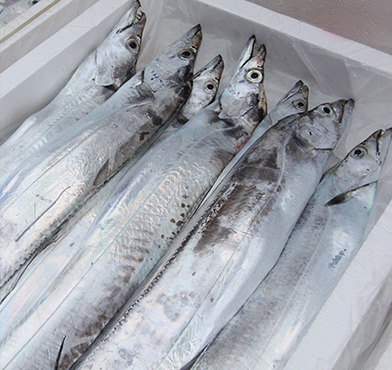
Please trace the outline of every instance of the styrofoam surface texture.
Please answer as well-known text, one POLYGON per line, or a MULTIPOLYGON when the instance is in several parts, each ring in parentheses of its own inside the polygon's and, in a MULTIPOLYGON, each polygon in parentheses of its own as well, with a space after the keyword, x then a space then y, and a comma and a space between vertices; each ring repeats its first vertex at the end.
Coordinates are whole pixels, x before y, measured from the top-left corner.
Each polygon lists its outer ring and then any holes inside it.
MULTIPOLYGON (((392 107, 390 103, 392 95, 392 56, 337 36, 242 0, 165 0, 158 2, 151 0, 140 0, 148 18, 138 65, 138 71, 167 45, 197 23, 202 24, 203 38, 196 65, 196 70, 219 53, 223 56, 226 65, 221 87, 225 86, 233 68, 248 38, 254 34, 259 43, 265 43, 267 50, 265 88, 270 109, 298 79, 302 79, 310 88, 310 107, 328 101, 344 98, 353 98, 356 103, 353 115, 334 154, 340 159, 354 146, 377 129, 391 127, 392 107)), ((390 227, 392 220, 392 153, 384 166, 375 205, 369 223, 368 237, 363 246, 288 363, 285 369, 330 369, 339 362, 346 365, 355 360, 350 351, 350 341, 355 333, 356 346, 365 347, 365 333, 357 330, 375 304, 385 305, 388 294, 378 294, 391 274, 392 252, 389 248, 392 232, 390 227)), ((29 101, 23 109, 24 117, 47 102, 69 77, 72 69, 68 64, 72 60, 74 66, 96 46, 98 42, 132 2, 101 0, 80 16, 3 73, 6 79, 0 102, 5 114, 1 126, 16 127, 17 121, 13 115, 21 116, 21 102, 29 101), (108 10, 109 3, 117 5, 108 10), (41 56, 49 52, 50 57, 41 56), (88 22, 79 20, 88 18, 88 22)))
POLYGON ((64 26, 92 5, 99 0, 79 0, 76 2, 73 0, 42 0, 19 15, 6 25, 0 28, 0 50, 1 54, 0 67, 0 72, 3 71, 64 26))

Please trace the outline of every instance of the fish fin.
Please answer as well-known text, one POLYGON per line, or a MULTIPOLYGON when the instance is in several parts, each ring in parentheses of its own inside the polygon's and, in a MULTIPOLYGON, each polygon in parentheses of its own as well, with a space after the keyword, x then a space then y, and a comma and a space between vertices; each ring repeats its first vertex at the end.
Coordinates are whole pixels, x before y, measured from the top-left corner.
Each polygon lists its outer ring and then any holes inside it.
POLYGON ((370 183, 348 191, 343 193, 341 193, 328 201, 326 204, 326 206, 331 206, 341 204, 346 202, 353 198, 356 194, 364 188, 370 186, 371 183, 370 183))
POLYGON ((352 192, 353 191, 347 191, 349 192, 342 193, 336 196, 330 200, 326 203, 326 206, 331 206, 344 203, 351 199, 353 197, 352 192))
POLYGON ((136 88, 138 92, 143 98, 148 99, 154 100, 155 98, 154 92, 153 91, 149 85, 145 82, 144 81, 137 85, 136 84, 136 88))
POLYGON ((61 343, 58 354, 56 360, 54 370, 58 370, 60 359, 66 337, 67 336, 64 336, 61 343))
POLYGON ((114 77, 113 71, 113 67, 109 61, 113 58, 109 55, 108 55, 104 48, 98 48, 96 52, 96 65, 95 80, 95 84, 101 86, 107 86, 114 85, 116 81, 114 77))

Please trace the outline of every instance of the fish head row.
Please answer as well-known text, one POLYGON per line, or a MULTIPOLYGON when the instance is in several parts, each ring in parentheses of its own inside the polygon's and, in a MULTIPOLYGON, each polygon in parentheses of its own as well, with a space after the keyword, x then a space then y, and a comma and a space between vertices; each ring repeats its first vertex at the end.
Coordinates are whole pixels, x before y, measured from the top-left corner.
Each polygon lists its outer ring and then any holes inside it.
POLYGON ((298 140, 302 142, 303 146, 309 150, 318 149, 333 150, 342 134, 354 107, 354 101, 341 99, 331 103, 327 103, 321 104, 308 112, 297 120, 296 121, 295 133, 298 140))
POLYGON ((109 33, 105 39, 96 50, 95 63, 96 61, 95 84, 102 86, 111 86, 117 89, 131 77, 135 74, 137 58, 138 58, 141 46, 142 36, 146 21, 146 15, 140 9, 141 6, 138 0, 133 3, 131 7, 122 17, 109 33))
POLYGON ((234 118, 247 116, 248 120, 253 127, 248 128, 250 134, 256 125, 267 115, 267 102, 264 87, 264 66, 266 55, 266 50, 264 44, 255 52, 255 44, 256 40, 253 35, 248 41, 235 68, 227 86, 222 93, 219 99, 221 107, 221 111, 219 115, 220 119, 234 118))
POLYGON ((149 85, 149 88, 154 92, 159 90, 181 86, 186 82, 192 87, 193 71, 194 65, 198 50, 202 40, 201 25, 196 25, 181 37, 168 46, 151 62, 145 67, 144 71, 143 82, 149 85))
POLYGON ((221 55, 218 55, 194 75, 192 91, 187 101, 182 108, 181 114, 188 120, 195 115, 199 111, 213 102, 218 92, 220 80, 224 67, 224 63, 221 55))

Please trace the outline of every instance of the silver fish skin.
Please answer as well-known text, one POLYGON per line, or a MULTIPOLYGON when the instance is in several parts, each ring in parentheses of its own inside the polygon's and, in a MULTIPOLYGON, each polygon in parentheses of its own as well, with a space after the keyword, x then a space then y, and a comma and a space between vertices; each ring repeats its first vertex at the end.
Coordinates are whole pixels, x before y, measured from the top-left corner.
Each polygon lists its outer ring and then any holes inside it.
POLYGON ((0 207, 2 211, 0 217, 0 286, 2 299, 10 292, 2 288, 18 269, 32 259, 39 249, 81 205, 95 191, 127 161, 143 148, 150 146, 173 114, 181 107, 191 91, 194 61, 201 41, 201 26, 197 25, 168 47, 143 69, 134 76, 108 100, 93 112, 79 121, 78 127, 68 136, 60 137, 52 143, 44 146, 34 160, 27 166, 22 168, 0 191, 0 207))
POLYGON ((132 6, 122 17, 102 42, 81 64, 67 84, 51 102, 41 110, 28 118, 18 129, 0 148, 0 184, 4 183, 7 178, 11 177, 13 172, 19 165, 28 160, 45 144, 61 134, 67 133, 74 129, 80 119, 90 113, 97 108, 113 95, 115 91, 133 76, 136 71, 136 64, 140 49, 142 36, 146 20, 145 14, 140 11, 140 1, 135 1, 132 6))
POLYGON ((39 0, 19 0, 14 2, 14 3, 7 6, 7 2, 0 2, 0 27, 3 27, 21 14, 39 2, 39 0))
MULTIPOLYGON (((128 162, 84 207, 89 209, 75 225, 67 225, 66 233, 57 243, 53 244, 41 254, 42 259, 38 265, 35 260, 23 276, 24 281, 19 282, 14 290, 0 306, 0 342, 10 334, 12 330, 19 326, 21 322, 26 321, 34 312, 38 311, 40 306, 39 302, 46 302, 47 293, 55 278, 78 251, 80 235, 84 235, 94 220, 108 195, 123 176, 129 171, 134 163, 128 162)), ((190 118, 195 115, 215 98, 223 69, 223 61, 221 56, 217 56, 194 76, 193 88, 190 96, 175 119, 171 123, 167 130, 185 125, 186 118, 190 118), (209 83, 213 84, 216 89, 206 88, 209 83)), ((84 213, 83 207, 77 214, 84 213)), ((163 133, 158 141, 162 140, 163 133)), ((43 317, 42 312, 38 316, 43 317)))
POLYGON ((275 263, 290 233, 321 177, 324 165, 341 132, 344 106, 352 102, 339 101, 332 104, 324 104, 303 115, 295 115, 280 121, 262 136, 248 152, 232 175, 210 197, 215 200, 208 206, 202 206, 178 236, 166 255, 155 268, 158 273, 149 277, 144 284, 151 282, 138 301, 126 312, 121 320, 83 363, 80 369, 180 369, 191 361, 211 341, 242 305, 275 263), (305 170, 307 174, 307 184, 299 184, 305 170), (305 127, 313 132, 305 138, 305 127))
MULTIPOLYGON (((284 118, 296 114, 306 113, 308 109, 308 102, 309 88, 299 79, 294 85, 278 102, 276 105, 256 128, 249 140, 241 149, 237 155, 233 159, 224 169, 212 188, 209 193, 212 193, 219 185, 230 173, 242 157, 255 142, 269 129, 279 121, 284 118)), ((207 195, 206 199, 209 199, 207 195)))
POLYGON ((202 109, 214 101, 219 89, 219 84, 224 65, 221 55, 218 55, 194 75, 192 91, 186 102, 176 116, 172 120, 170 124, 160 136, 158 142, 163 140, 181 127, 193 117, 202 109))
MULTIPOLYGON (((96 338, 107 324, 116 320, 114 316, 133 295, 147 275, 168 247, 176 234, 183 226, 221 171, 250 135, 249 126, 255 128, 266 112, 256 104, 254 108, 259 113, 247 111, 242 118, 235 111, 234 118, 218 119, 222 109, 219 100, 204 109, 181 128, 147 152, 124 176, 109 197, 82 242, 79 254, 72 259, 49 289, 46 305, 42 304, 38 311, 0 343, 0 348, 5 357, 6 368, 44 368, 56 359, 63 337, 66 336, 60 358, 59 369, 68 368, 96 338)), ((237 72, 243 74, 250 68, 263 67, 266 52, 261 52, 255 56, 247 55, 247 61, 237 72)), ((262 100, 266 100, 260 82, 245 82, 249 87, 249 94, 260 91, 262 100)))
POLYGON ((292 233, 278 262, 240 310, 224 328, 204 352, 192 369, 242 369, 278 370, 283 369, 286 362, 315 316, 321 308, 360 247, 368 218, 374 199, 378 178, 390 144, 392 129, 383 132, 379 129, 366 140, 351 150, 348 156, 325 174, 292 233))

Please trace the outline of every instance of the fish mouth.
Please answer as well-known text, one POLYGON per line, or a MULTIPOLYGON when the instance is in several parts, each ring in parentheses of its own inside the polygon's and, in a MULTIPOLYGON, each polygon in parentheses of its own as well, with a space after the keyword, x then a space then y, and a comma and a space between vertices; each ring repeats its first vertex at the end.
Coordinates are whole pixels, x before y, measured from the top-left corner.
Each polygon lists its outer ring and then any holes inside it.
POLYGON ((307 99, 309 94, 309 89, 307 85, 306 86, 302 80, 298 80, 295 84, 285 96, 281 99, 282 101, 287 100, 293 97, 294 95, 299 94, 303 94, 305 99, 307 99))
POLYGON ((146 22, 146 17, 145 13, 141 10, 141 6, 140 2, 137 0, 134 2, 131 7, 124 16, 124 22, 126 22, 126 24, 118 29, 116 33, 120 33, 133 26, 134 25, 138 25, 142 27, 144 27, 144 26, 146 22))
POLYGON ((340 99, 330 104, 334 111, 336 115, 338 122, 340 123, 339 128, 339 134, 341 135, 345 129, 348 121, 352 114, 352 113, 354 106, 354 100, 352 99, 347 100, 343 99, 340 99))
POLYGON ((209 72, 214 70, 218 71, 218 72, 219 77, 222 72, 223 72, 224 66, 223 57, 219 54, 212 60, 194 75, 194 79, 195 79, 209 72))
POLYGON ((200 45, 202 40, 201 24, 197 24, 197 25, 191 28, 183 37, 185 39, 190 41, 187 41, 193 45, 189 45, 197 50, 200 45))
POLYGON ((388 153, 389 148, 391 143, 392 133, 392 128, 389 128, 385 130, 380 130, 376 131, 373 135, 376 141, 377 145, 377 152, 382 163, 383 162, 384 162, 388 153))

